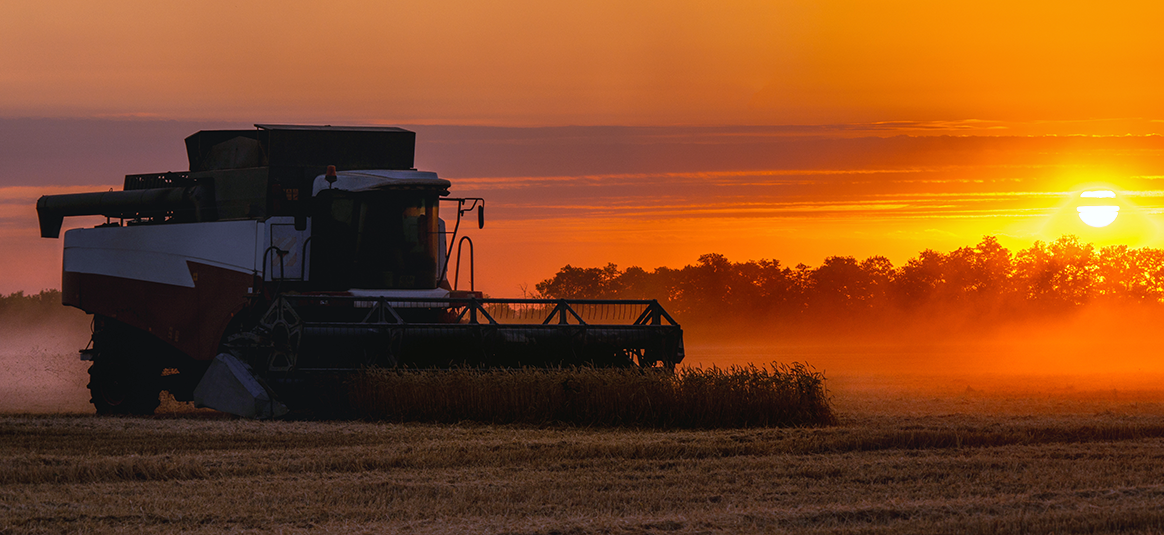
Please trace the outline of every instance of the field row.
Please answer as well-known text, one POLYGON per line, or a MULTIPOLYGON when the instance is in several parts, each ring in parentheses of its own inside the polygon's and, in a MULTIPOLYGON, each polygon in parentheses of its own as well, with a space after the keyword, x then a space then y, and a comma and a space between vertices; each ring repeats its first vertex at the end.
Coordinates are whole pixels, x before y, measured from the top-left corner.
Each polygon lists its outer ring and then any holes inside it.
POLYGON ((255 422, 193 415, 136 419, 81 416, 0 416, 0 532, 219 532, 223 531, 344 532, 586 533, 829 532, 854 533, 1159 531, 1164 525, 1158 506, 1164 495, 1164 423, 1154 416, 1099 415, 1060 417, 1000 417, 936 416, 871 419, 830 428, 693 431, 382 424, 357 422, 255 422))

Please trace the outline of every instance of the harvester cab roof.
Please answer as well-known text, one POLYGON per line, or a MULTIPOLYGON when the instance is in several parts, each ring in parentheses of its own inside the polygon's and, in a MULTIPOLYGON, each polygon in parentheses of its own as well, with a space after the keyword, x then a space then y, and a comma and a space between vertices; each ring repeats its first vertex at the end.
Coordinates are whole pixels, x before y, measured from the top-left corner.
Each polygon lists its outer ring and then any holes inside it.
POLYGON ((384 190, 437 190, 446 195, 448 189, 451 185, 449 181, 438 178, 436 173, 430 172, 410 170, 406 171, 390 170, 363 170, 355 171, 338 172, 330 179, 325 175, 317 176, 313 184, 312 193, 313 197, 326 189, 336 189, 354 192, 384 190))

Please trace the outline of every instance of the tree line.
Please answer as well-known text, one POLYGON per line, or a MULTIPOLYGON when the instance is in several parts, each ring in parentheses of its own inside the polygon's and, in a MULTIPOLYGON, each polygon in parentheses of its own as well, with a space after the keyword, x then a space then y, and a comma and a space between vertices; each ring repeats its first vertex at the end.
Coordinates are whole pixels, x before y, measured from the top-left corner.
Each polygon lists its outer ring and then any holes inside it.
POLYGON ((21 290, 7 295, 0 294, 0 328, 17 328, 21 326, 30 324, 63 321, 73 322, 86 317, 83 312, 75 308, 62 306, 61 291, 49 288, 38 293, 26 294, 21 290))
POLYGON ((25 294, 22 290, 6 295, 0 294, 0 314, 9 313, 42 313, 46 311, 54 311, 62 306, 61 294, 60 290, 50 289, 34 294, 25 294))
POLYGON ((939 311, 989 320, 993 317, 1038 314, 1075 309, 1096 302, 1164 304, 1164 250, 1121 246, 1095 247, 1069 235, 1050 242, 1037 241, 1029 248, 1013 253, 991 236, 985 236, 979 244, 945 253, 927 249, 898 267, 881 255, 859 260, 851 256, 830 256, 817 268, 803 264, 787 267, 777 260, 733 262, 720 254, 703 254, 696 264, 677 269, 662 267, 650 271, 634 266, 621 271, 614 263, 600 268, 563 267, 553 277, 535 285, 541 296, 552 298, 609 298, 656 299, 681 322, 718 323, 745 318, 868 318, 889 313, 922 315, 939 311))

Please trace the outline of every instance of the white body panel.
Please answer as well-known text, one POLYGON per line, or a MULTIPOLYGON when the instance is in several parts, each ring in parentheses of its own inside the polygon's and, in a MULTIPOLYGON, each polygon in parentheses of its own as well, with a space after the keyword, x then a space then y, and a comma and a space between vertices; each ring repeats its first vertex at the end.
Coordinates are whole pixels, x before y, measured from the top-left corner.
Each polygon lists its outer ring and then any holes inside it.
POLYGON ((195 284, 186 261, 191 261, 250 274, 260 265, 266 228, 261 222, 252 220, 75 229, 66 232, 64 246, 64 271, 103 275, 193 288, 195 284))
MULTIPOLYGON (((443 308, 449 306, 448 299, 450 292, 442 288, 434 289, 352 289, 348 291, 352 296, 372 299, 385 298, 389 299, 388 305, 394 308, 443 308), (396 298, 420 298, 433 299, 433 301, 413 301, 405 302, 390 300, 396 298)), ((376 305, 377 301, 371 300, 357 300, 352 305, 358 308, 370 308, 376 305)))

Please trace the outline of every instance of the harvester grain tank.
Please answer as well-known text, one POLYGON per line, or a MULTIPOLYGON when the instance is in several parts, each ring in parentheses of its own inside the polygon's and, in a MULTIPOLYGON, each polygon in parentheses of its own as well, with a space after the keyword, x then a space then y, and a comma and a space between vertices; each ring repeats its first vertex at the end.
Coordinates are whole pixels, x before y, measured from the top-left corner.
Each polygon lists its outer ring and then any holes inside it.
MULTIPOLYGON (((400 128, 258 125, 254 130, 202 130, 185 139, 190 171, 126 175, 123 191, 43 196, 37 205, 42 237, 58 238, 64 216, 105 215, 105 224, 65 232, 62 286, 63 302, 94 315, 92 342, 80 355, 90 362, 92 402, 100 414, 149 414, 158 406, 160 391, 236 414, 267 418, 285 412, 279 399, 306 399, 336 381, 315 381, 371 367, 532 366, 673 366, 683 358, 682 330, 655 300, 585 300, 489 299, 473 289, 460 290, 462 244, 473 242, 460 234, 463 216, 475 213, 479 229, 484 226, 484 199, 449 197, 450 182, 413 167, 415 133, 400 128), (442 204, 453 219, 449 225, 440 217, 442 204)), ((472 273, 472 254, 464 261, 472 273)))

